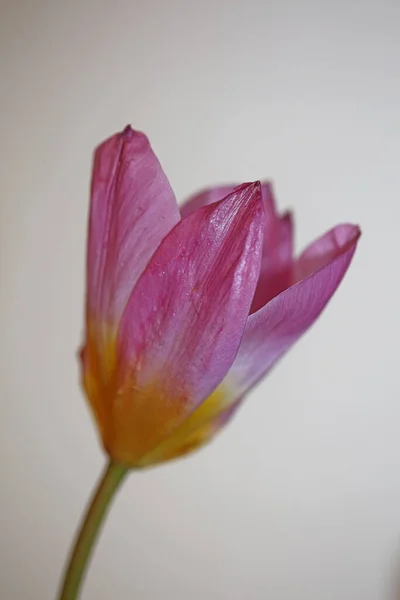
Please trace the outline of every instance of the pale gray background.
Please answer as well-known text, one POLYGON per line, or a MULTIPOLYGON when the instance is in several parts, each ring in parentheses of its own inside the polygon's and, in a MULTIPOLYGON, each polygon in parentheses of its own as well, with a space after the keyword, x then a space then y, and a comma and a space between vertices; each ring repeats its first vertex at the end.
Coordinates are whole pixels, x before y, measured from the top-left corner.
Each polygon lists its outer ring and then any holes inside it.
POLYGON ((104 460, 79 386, 75 351, 80 341, 83 307, 85 234, 91 152, 97 142, 128 123, 147 132, 180 199, 205 184, 273 177, 281 208, 295 207, 299 248, 338 221, 360 222, 364 233, 350 273, 322 319, 253 394, 235 421, 213 445, 188 460, 131 477, 117 500, 97 550, 83 596, 84 600, 380 600, 394 598, 395 581, 400 575, 400 507, 399 288, 400 8, 399 1, 275 1, 59 1, 11 0, 2 4, 0 23, 1 97, 0 160, 1 244, 1 528, 0 595, 3 600, 53 599, 73 531, 104 460))

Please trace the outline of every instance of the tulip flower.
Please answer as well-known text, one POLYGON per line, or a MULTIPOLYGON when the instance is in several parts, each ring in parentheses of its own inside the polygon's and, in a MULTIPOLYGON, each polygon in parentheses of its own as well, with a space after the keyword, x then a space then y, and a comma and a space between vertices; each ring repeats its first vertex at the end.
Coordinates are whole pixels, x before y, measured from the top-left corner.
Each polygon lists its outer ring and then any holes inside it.
POLYGON ((104 449, 110 460, 84 524, 68 569, 61 599, 75 599, 94 539, 112 496, 128 470, 148 467, 186 455, 211 440, 232 417, 248 392, 315 321, 339 285, 352 259, 361 232, 356 225, 340 224, 314 242, 296 259, 293 254, 293 221, 291 213, 278 214, 270 184, 257 182, 206 190, 188 200, 180 209, 167 179, 145 135, 128 128, 108 139, 97 148, 94 159, 88 234, 86 323, 85 340, 81 355, 83 386, 97 424, 104 449))

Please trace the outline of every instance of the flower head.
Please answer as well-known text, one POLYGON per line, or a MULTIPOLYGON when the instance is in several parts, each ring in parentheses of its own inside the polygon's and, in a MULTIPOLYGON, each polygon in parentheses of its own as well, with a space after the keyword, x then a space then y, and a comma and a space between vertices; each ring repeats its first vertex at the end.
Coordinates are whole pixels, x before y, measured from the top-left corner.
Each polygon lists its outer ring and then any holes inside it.
POLYGON ((98 425, 105 450, 116 461, 131 467, 143 467, 184 455, 207 442, 230 419, 246 393, 317 318, 340 283, 352 259, 360 233, 355 225, 339 225, 312 244, 295 260, 293 256, 292 218, 290 212, 280 216, 276 209, 270 184, 253 183, 207 190, 190 199, 180 211, 168 181, 144 134, 128 128, 99 145, 95 153, 92 180, 87 261, 86 337, 81 356, 84 387, 98 425))

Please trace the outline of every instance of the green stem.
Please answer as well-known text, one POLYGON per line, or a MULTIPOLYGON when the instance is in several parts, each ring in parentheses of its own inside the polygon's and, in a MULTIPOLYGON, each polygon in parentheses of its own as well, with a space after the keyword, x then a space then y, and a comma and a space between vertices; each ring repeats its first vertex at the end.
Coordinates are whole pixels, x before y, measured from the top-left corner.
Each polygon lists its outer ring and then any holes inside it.
POLYGON ((105 518, 110 507, 111 501, 128 471, 126 467, 111 461, 105 469, 103 474, 100 479, 88 509, 84 518, 75 542, 65 574, 64 579, 59 597, 59 600, 75 600, 78 596, 80 587, 97 537, 100 531, 105 518))

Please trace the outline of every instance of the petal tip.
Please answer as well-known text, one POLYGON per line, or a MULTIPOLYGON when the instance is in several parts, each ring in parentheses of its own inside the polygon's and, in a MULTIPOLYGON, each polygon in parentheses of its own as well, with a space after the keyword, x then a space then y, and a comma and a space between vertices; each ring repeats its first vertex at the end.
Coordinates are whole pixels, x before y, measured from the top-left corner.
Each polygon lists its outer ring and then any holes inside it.
POLYGON ((262 186, 260 180, 255 180, 257 181, 242 184, 242 186, 239 186, 239 190, 241 187, 241 190, 248 193, 249 194, 249 198, 259 200, 263 199, 262 198, 262 186))
POLYGON ((132 127, 129 123, 125 128, 114 136, 121 144, 120 148, 128 151, 132 151, 136 152, 140 151, 144 151, 151 145, 146 134, 141 131, 132 128, 132 127))
POLYGON ((131 137, 133 134, 134 133, 132 128, 130 124, 129 124, 127 125, 126 125, 122 132, 122 136, 126 137, 127 138, 131 137))
POLYGON ((246 183, 239 187, 238 192, 240 189, 241 195, 240 193, 241 201, 247 208, 253 207, 253 209, 260 213, 264 214, 262 198, 262 188, 261 183, 258 179, 257 181, 246 183))
POLYGON ((345 249, 351 246, 356 244, 361 235, 361 229, 359 225, 350 223, 342 223, 334 228, 333 233, 337 244, 339 248, 345 249))
POLYGON ((294 220, 294 215, 292 210, 286 210, 281 216, 280 218, 281 222, 288 224, 292 224, 294 220))
POLYGON ((259 192, 261 198, 262 186, 260 180, 257 180, 249 184, 250 189, 255 192, 259 192))

